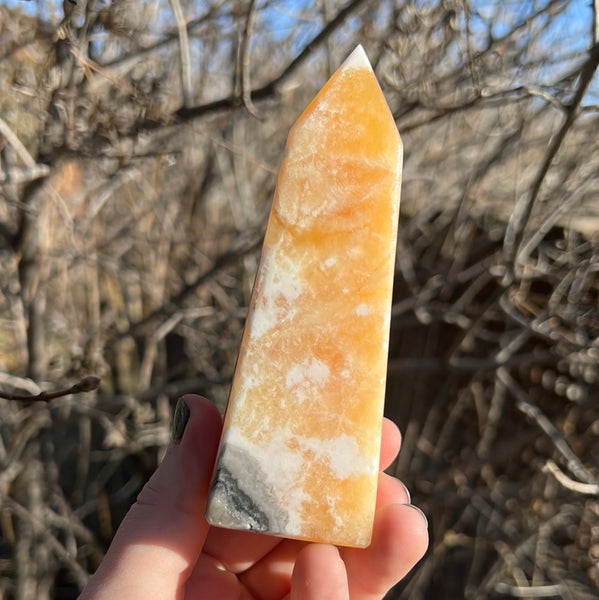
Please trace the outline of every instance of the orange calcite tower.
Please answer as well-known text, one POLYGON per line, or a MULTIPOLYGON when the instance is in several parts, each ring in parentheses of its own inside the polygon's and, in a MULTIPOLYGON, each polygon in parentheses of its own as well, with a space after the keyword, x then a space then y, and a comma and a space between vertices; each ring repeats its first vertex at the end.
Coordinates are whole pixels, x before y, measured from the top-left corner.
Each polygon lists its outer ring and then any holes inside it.
POLYGON ((402 145, 392 116, 363 49, 359 46, 324 86, 290 131, 280 172, 233 382, 206 513, 210 524, 338 545, 364 547, 370 543, 375 505, 386 373, 391 300, 401 179, 402 145))

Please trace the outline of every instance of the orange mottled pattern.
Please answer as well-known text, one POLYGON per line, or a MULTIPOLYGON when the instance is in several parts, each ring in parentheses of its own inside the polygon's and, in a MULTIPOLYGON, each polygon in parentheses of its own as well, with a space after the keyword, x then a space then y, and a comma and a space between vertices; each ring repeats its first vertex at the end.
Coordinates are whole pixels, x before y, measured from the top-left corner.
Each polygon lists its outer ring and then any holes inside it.
MULTIPOLYGON (((301 457, 301 468, 296 468, 294 478, 273 489, 281 504, 296 512, 287 530, 272 532, 296 538, 360 547, 369 544, 374 510, 386 370, 390 309, 399 201, 402 147, 394 122, 372 70, 368 67, 340 69, 326 84, 292 128, 282 164, 227 411, 225 429, 232 428, 252 449, 282 439, 281 455, 301 457)), ((267 472, 270 464, 260 466, 267 472)))

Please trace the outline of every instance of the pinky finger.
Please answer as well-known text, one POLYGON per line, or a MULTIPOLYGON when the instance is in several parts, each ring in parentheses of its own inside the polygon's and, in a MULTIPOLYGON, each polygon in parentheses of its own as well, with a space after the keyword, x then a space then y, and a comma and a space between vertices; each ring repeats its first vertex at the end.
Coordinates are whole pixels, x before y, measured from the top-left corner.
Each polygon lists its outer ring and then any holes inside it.
POLYGON ((292 575, 291 588, 289 600, 349 600, 348 580, 345 565, 339 554, 338 550, 335 546, 316 544, 309 544, 300 551, 297 557, 292 575))

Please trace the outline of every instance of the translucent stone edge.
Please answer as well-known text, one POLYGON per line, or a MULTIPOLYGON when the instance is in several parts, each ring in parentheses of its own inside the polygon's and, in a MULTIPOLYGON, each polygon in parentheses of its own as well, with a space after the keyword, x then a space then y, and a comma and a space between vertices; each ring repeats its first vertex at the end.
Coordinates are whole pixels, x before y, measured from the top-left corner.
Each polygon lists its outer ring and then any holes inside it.
POLYGON ((340 68, 342 69, 351 68, 366 68, 372 71, 372 66, 362 45, 360 43, 346 59, 342 64, 340 68))

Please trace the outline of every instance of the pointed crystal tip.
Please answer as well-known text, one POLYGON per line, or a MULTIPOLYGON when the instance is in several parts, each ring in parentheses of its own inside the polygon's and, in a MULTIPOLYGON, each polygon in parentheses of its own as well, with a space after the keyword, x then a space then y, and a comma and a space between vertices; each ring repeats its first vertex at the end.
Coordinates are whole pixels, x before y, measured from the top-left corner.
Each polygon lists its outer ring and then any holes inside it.
POLYGON ((348 68, 367 68, 372 70, 372 68, 369 60, 364 49, 360 43, 341 65, 341 69, 348 68))

